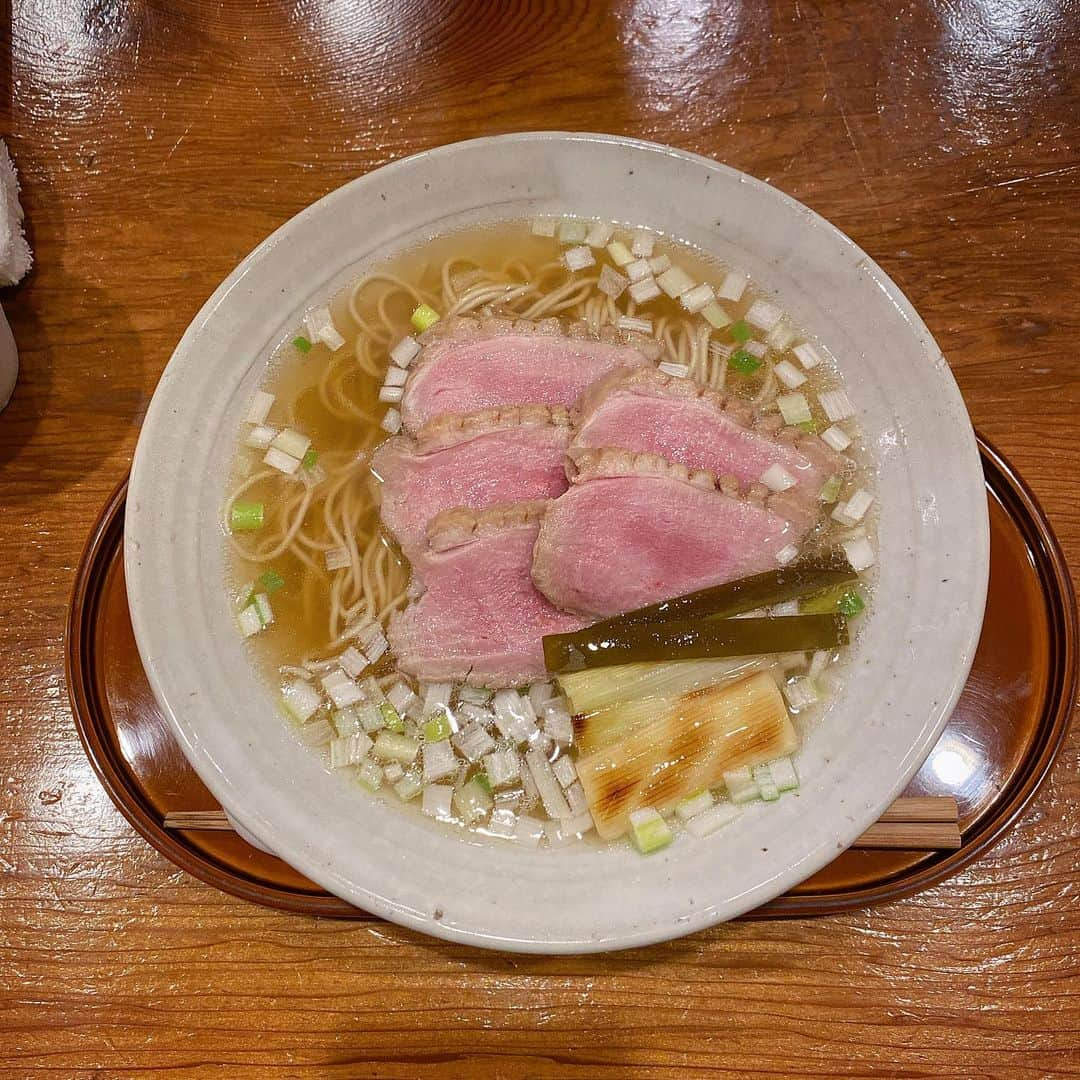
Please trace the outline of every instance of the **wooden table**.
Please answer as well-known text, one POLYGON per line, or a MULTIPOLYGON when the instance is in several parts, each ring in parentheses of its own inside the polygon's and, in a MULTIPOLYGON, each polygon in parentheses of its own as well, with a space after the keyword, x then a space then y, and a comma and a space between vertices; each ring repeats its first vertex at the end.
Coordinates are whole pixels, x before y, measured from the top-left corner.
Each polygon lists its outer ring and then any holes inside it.
POLYGON ((965 1076, 1038 1077, 1080 1073, 1079 731, 1074 732, 1050 780, 1005 841, 959 876, 909 901, 816 922, 739 923, 638 952, 570 960, 496 956, 438 943, 377 921, 344 925, 276 914, 217 893, 176 870, 134 835, 96 783, 72 728, 62 668, 63 621, 74 566, 98 508, 128 467, 146 405, 175 341, 213 287, 260 238, 311 201, 356 175, 420 149, 471 136, 537 127, 631 133, 711 155, 772 182, 827 216, 875 257, 914 301, 947 353, 977 425, 1012 458, 1045 504, 1075 567, 1080 559, 1080 241, 1080 10, 1075 0, 927 3, 663 0, 453 2, 88 4, 18 3, 2 52, 3 128, 19 166, 37 268, 20 287, 0 293, 21 347, 23 371, 13 404, 0 418, 0 1063, 5 1075, 193 1076, 227 1064, 248 1076, 660 1078, 682 1075, 965 1076))

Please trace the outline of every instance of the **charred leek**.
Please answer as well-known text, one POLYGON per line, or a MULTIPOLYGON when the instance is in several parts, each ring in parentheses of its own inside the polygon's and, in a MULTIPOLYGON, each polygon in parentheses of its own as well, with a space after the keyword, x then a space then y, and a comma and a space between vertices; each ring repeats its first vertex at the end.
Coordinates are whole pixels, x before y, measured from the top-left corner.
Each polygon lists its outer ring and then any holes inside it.
POLYGON ((570 634, 548 635, 542 639, 548 671, 559 673, 638 662, 750 656, 835 648, 848 642, 845 620, 840 615, 822 614, 769 618, 716 619, 628 625, 615 630, 593 626, 570 634))
POLYGON ((722 682, 729 682, 745 677, 764 665, 765 660, 740 658, 628 664, 564 674, 558 676, 558 683, 567 699, 571 713, 580 714, 592 712, 619 702, 651 697, 668 697, 722 682))
POLYGON ((741 766, 752 766, 791 754, 796 749, 796 736, 776 683, 769 674, 759 673, 734 684, 708 688, 684 695, 664 707, 654 720, 621 739, 578 759, 577 771, 600 837, 610 839, 626 833, 632 812, 650 806, 663 814, 691 795, 718 784, 724 773, 741 766))
POLYGON ((589 628, 589 632, 618 631, 631 624, 730 616, 798 599, 821 592, 829 588, 853 582, 859 577, 841 550, 834 550, 825 554, 804 559, 776 569, 652 604, 597 623, 589 628))

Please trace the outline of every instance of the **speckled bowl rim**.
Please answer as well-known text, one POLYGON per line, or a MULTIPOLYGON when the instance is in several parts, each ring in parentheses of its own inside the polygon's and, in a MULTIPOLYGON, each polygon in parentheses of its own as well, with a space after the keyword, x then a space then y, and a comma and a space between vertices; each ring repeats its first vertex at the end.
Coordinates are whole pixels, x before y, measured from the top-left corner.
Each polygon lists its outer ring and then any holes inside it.
POLYGON ((453 144, 396 162, 334 191, 292 219, 254 250, 221 285, 191 324, 172 357, 147 414, 133 466, 125 535, 125 569, 135 635, 150 684, 187 758, 235 821, 311 879, 357 906, 436 936, 486 947, 534 952, 580 952, 629 947, 677 937, 759 906, 820 868, 853 840, 905 786, 941 732, 968 674, 981 626, 988 572, 988 522, 977 445, 961 397, 935 342, 900 290, 859 248, 816 214, 768 185, 697 155, 622 137, 540 131, 453 144), (784 280, 786 304, 811 331, 828 326, 852 395, 880 433, 875 450, 893 497, 882 504, 882 590, 890 602, 871 614, 855 652, 860 665, 823 723, 806 742, 807 773, 798 799, 751 811, 739 826, 692 848, 681 842, 646 861, 624 851, 525 852, 507 845, 466 843, 442 828, 346 790, 282 731, 231 630, 224 590, 207 573, 222 566, 211 539, 226 458, 243 405, 280 333, 308 302, 328 294, 364 259, 402 239, 401 223, 423 228, 513 212, 572 212, 609 218, 641 198, 646 186, 649 208, 626 216, 669 230, 721 255, 738 253, 756 278, 784 280), (319 256, 337 245, 345 224, 368 228, 367 250, 330 258, 318 278, 319 256), (279 310, 260 351, 237 356, 238 329, 279 310), (850 325, 881 332, 881 347, 847 354, 848 328, 833 318, 846 302, 850 325), (472 202, 454 193, 471 177, 472 202), (324 800, 314 804, 307 793, 323 783, 324 800), (838 769, 851 784, 837 791, 838 769), (748 227, 754 243, 737 244, 748 227))

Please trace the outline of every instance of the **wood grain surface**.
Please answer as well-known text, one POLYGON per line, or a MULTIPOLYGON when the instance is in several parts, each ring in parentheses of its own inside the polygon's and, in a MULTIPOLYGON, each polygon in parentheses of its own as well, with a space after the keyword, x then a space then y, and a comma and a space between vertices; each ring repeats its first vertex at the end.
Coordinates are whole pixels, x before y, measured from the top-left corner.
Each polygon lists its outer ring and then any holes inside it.
POLYGON ((248 3, 16 0, 0 53, 1 127, 20 169, 36 267, 24 284, 0 293, 22 351, 23 374, 0 428, 0 1068, 5 1076, 53 1076, 558 1077, 604 1080, 690 1076, 1042 1077, 1080 1074, 1080 732, 1073 732, 1052 776, 1006 840, 955 878, 906 902, 817 921, 732 924, 667 945, 601 957, 545 959, 491 955, 439 943, 377 921, 347 925, 273 913, 217 893, 171 867, 130 830, 97 784, 75 736, 63 682, 62 628, 71 580, 89 525, 129 463, 144 410, 171 349, 205 297, 251 247, 304 205, 360 173, 423 148, 475 135, 535 128, 598 130, 643 136, 714 156, 773 183, 831 219, 877 259, 914 301, 948 356, 977 425, 1014 461, 1047 508, 1074 568, 1080 565, 1080 318, 1080 13, 1076 0, 957 0, 835 3, 804 0, 551 0, 547 3, 395 0, 248 3))

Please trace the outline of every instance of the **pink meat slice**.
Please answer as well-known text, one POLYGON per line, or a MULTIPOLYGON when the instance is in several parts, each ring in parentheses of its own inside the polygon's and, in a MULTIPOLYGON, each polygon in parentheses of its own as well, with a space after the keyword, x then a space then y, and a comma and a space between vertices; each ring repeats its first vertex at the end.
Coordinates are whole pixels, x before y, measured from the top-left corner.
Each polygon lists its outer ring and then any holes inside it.
POLYGON ((559 608, 598 619, 776 567, 778 551, 803 539, 812 519, 791 496, 766 496, 756 490, 750 497, 724 494, 711 473, 695 472, 653 456, 610 450, 579 451, 574 459, 580 471, 568 492, 548 505, 534 548, 533 579, 539 590, 559 608))
POLYGON ((440 418, 425 426, 416 439, 397 436, 383 443, 373 457, 372 470, 382 480, 381 517, 410 562, 420 561, 426 546, 426 525, 444 510, 459 506, 479 510, 493 505, 556 497, 568 488, 564 464, 569 437, 569 418, 565 409, 531 406, 440 418))
POLYGON ((538 403, 570 407, 590 384, 612 370, 649 364, 656 343, 643 339, 635 344, 565 333, 555 320, 540 324, 494 320, 483 322, 460 319, 445 330, 436 330, 413 365, 400 406, 404 428, 413 433, 429 419, 444 413, 467 413, 496 406, 538 403))
POLYGON ((756 483, 769 468, 778 464, 793 478, 796 490, 815 500, 827 478, 841 467, 838 456, 819 439, 790 428, 777 432, 766 419, 755 426, 748 404, 699 387, 687 379, 673 378, 651 369, 611 375, 589 391, 580 411, 573 447, 613 447, 655 454, 691 468, 707 470, 721 476, 731 476, 743 484, 756 483))
POLYGON ((450 510, 431 525, 432 551, 425 557, 422 595, 390 621, 388 636, 401 670, 423 681, 464 680, 474 685, 497 687, 521 685, 544 677, 543 635, 580 629, 584 620, 557 609, 535 589, 530 574, 534 547, 545 502, 532 502, 475 513, 467 510, 450 510))

